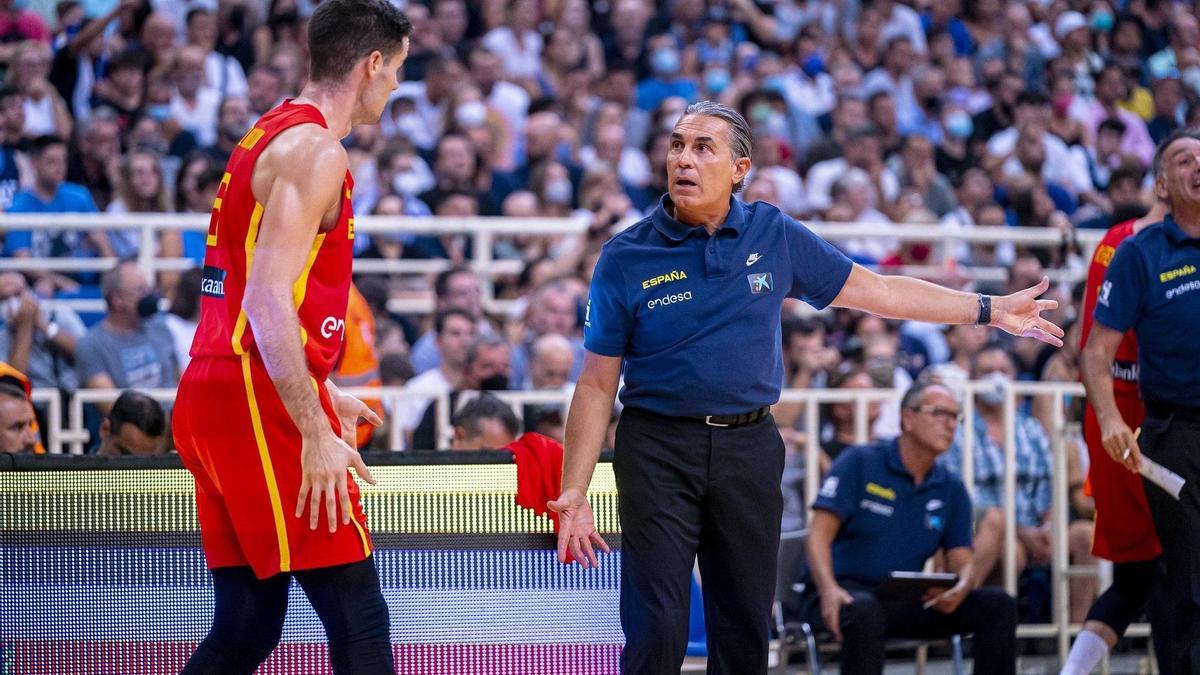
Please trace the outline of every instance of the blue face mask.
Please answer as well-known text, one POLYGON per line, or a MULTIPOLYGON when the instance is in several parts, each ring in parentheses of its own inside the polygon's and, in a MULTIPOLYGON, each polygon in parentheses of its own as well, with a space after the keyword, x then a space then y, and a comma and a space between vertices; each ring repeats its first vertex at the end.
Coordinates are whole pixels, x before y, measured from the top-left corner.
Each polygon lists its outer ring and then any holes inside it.
POLYGON ((804 73, 810 77, 814 77, 819 74, 825 71, 825 65, 821 54, 815 52, 806 58, 801 67, 804 73))
POLYGON ((953 137, 960 139, 965 139, 970 137, 973 132, 973 121, 970 115, 962 111, 955 111, 947 116, 945 123, 946 132, 953 137))
POLYGON ((150 118, 160 122, 167 120, 170 116, 170 107, 166 104, 152 104, 147 106, 146 111, 147 114, 150 118))
POLYGON ((659 49, 654 52, 651 57, 651 66, 656 74, 668 76, 673 75, 678 72, 680 65, 680 58, 678 53, 672 49, 659 49))
POLYGON ((784 78, 777 75, 771 75, 763 79, 763 88, 769 91, 777 92, 782 94, 786 89, 784 78))
POLYGON ((1113 14, 1106 10, 1097 10, 1091 14, 1091 24, 1093 29, 1102 33, 1108 33, 1113 29, 1115 20, 1113 14))
POLYGON ((728 71, 722 69, 720 70, 711 70, 706 73, 705 78, 705 84, 706 88, 711 94, 718 95, 722 93, 729 85, 731 79, 728 71))

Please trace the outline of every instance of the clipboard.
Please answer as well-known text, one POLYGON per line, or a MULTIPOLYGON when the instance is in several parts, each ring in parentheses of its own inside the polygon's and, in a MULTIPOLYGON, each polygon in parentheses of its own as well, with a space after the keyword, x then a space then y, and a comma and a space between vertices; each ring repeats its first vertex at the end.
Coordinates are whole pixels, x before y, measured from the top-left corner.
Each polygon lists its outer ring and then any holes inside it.
POLYGON ((951 573, 934 573, 899 571, 894 571, 875 588, 875 595, 881 599, 921 601, 928 590, 935 588, 943 590, 950 589, 958 583, 959 579, 957 574, 951 573))

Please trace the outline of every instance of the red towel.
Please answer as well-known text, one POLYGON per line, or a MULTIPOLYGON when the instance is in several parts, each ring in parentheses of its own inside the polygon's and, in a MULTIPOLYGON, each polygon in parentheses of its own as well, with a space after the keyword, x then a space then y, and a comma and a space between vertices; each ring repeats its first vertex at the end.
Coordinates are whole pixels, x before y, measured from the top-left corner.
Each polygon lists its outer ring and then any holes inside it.
POLYGON ((555 533, 558 531, 558 514, 550 510, 546 505, 547 501, 554 500, 560 496, 564 449, 560 443, 543 435, 533 432, 528 432, 504 448, 513 453, 517 469, 517 491, 515 499, 517 504, 538 514, 547 516, 553 521, 555 533))

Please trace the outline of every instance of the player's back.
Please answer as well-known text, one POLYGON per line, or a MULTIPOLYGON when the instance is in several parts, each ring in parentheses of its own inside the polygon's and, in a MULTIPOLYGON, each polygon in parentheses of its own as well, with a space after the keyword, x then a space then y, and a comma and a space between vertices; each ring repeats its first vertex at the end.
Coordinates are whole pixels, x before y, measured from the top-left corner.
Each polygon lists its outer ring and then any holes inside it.
MULTIPOLYGON (((191 351, 192 358, 256 355, 255 338, 242 304, 248 274, 253 258, 265 205, 256 199, 252 187, 256 162, 273 140, 286 130, 301 124, 327 125, 316 107, 285 102, 259 119, 240 141, 229 159, 213 208, 208 233, 201 294, 201 317, 191 351)), ((341 349, 352 266, 354 228, 351 202, 352 178, 347 170, 341 192, 339 217, 331 229, 317 234, 305 266, 292 291, 310 373, 320 381, 327 377, 341 349)))

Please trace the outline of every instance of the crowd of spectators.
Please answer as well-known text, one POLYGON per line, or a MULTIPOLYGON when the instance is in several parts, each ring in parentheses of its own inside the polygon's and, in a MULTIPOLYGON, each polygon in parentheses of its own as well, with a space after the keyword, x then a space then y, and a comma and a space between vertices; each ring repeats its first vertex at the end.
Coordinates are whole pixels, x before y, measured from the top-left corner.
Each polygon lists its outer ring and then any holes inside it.
MULTIPOLYGON (((491 255, 522 262, 522 274, 485 280, 473 271, 470 237, 360 232, 354 243, 361 259, 447 259, 454 267, 434 278, 380 274, 356 277, 365 362, 347 384, 378 383, 451 398, 454 447, 496 447, 523 427, 561 438, 563 414, 558 405, 528 405, 510 418, 499 399, 475 395, 476 390, 562 390, 580 374, 586 289, 600 245, 628 221, 653 209, 666 188, 666 145, 686 103, 712 98, 742 111, 755 133, 754 168, 739 199, 769 201, 800 220, 961 228, 1019 226, 1049 228, 1063 233, 1062 248, 911 243, 864 235, 835 242, 856 261, 885 269, 917 264, 939 271, 937 282, 999 293, 1034 285, 1046 268, 1082 269, 1072 232, 1136 217, 1149 207, 1153 148, 1171 130, 1200 122, 1200 29, 1194 4, 1169 0, 602 0, 399 0, 416 27, 400 84, 378 125, 356 127, 345 141, 355 179, 354 208, 360 215, 582 217, 590 226, 581 235, 499 237, 491 255), (434 312, 423 316, 390 312, 388 299, 420 292, 433 294, 434 312), (976 265, 1008 268, 1007 283, 974 285, 962 271, 976 265), (513 301, 508 313, 488 312, 488 296, 513 301)), ((305 27, 312 0, 65 0, 44 17, 12 0, 0 0, 0 208, 8 212, 209 213, 229 154, 257 117, 299 90, 306 78, 305 27)), ((199 275, 163 271, 153 279, 131 262, 104 274, 39 272, 0 274, 0 358, 41 386, 69 393, 79 387, 158 388, 176 384, 198 316, 199 275), (108 311, 84 317, 49 300, 101 298, 108 311)), ((817 316, 789 303, 781 336, 788 388, 905 388, 917 378, 1073 379, 1073 341, 1059 353, 977 328, 900 324, 841 310, 817 316)), ((1017 433, 1021 562, 1044 560, 1049 506, 1049 416, 1044 407, 1024 405, 1015 430, 1005 430, 986 397, 960 433, 976 433, 975 478, 979 505, 996 506, 1003 435, 1017 433)), ((15 258, 128 258, 140 252, 138 229, 7 230, 0 255, 15 258)), ((806 428, 801 405, 779 405, 775 415, 790 447, 791 517, 800 518, 800 454, 810 433, 819 435, 822 467, 856 439, 852 405, 823 408, 818 428, 806 428)), ((150 404, 101 408, 93 422, 107 454, 169 445, 150 404)), ((399 425, 404 448, 437 447, 433 397, 383 403, 388 425, 399 425)), ((165 229, 154 244, 161 257, 204 258, 204 234, 165 229)), ((1048 319, 1068 327, 1076 320, 1080 286, 1060 283, 1050 290, 1062 307, 1048 319)), ((897 435, 899 408, 868 406, 871 439, 897 435)), ((361 437, 365 445, 385 445, 386 429, 361 437)), ((13 424, 0 400, 0 431, 13 424)))

